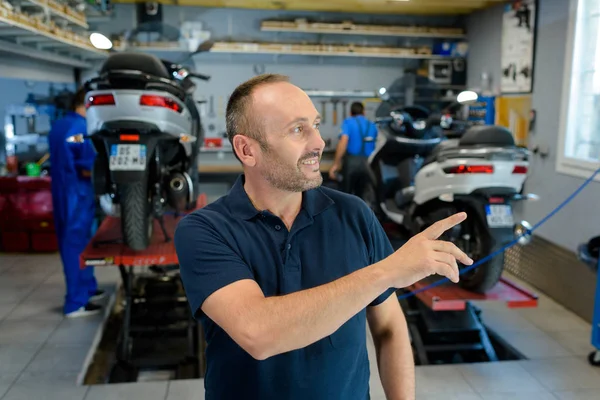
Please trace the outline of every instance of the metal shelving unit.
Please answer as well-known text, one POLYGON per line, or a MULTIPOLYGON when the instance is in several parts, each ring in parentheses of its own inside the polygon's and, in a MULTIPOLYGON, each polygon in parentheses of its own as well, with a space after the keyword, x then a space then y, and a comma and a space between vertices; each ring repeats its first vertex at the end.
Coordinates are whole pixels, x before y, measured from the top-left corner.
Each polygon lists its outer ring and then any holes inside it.
POLYGON ((97 49, 90 43, 87 29, 88 25, 83 14, 65 5, 54 0, 16 0, 9 2, 0 0, 0 51, 16 54, 29 58, 37 59, 72 67, 87 68, 92 67, 88 60, 102 58, 108 55, 107 51, 97 49))

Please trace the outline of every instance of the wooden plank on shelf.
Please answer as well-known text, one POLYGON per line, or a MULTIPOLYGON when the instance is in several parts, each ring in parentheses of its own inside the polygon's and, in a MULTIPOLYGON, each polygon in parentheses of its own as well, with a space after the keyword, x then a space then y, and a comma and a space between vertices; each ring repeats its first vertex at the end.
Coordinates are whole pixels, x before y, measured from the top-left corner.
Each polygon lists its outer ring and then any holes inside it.
POLYGON ((411 48, 367 46, 345 45, 315 44, 270 43, 242 42, 215 42, 210 52, 221 53, 274 54, 299 55, 332 56, 367 57, 382 58, 409 58, 422 59, 445 58, 452 58, 451 56, 437 55, 432 54, 431 48, 424 46, 411 48))
POLYGON ((269 20, 261 22, 261 31, 286 32, 313 33, 340 34, 383 36, 429 37, 450 38, 465 38, 466 35, 463 29, 459 28, 436 27, 416 26, 392 26, 378 25, 356 24, 350 21, 346 21, 339 23, 308 22, 305 20, 300 19, 295 21, 275 21, 269 20))
POLYGON ((51 15, 64 19, 76 25, 85 29, 89 28, 86 18, 85 13, 78 11, 74 8, 67 5, 54 0, 25 0, 24 3, 30 3, 37 6, 47 9, 51 15))

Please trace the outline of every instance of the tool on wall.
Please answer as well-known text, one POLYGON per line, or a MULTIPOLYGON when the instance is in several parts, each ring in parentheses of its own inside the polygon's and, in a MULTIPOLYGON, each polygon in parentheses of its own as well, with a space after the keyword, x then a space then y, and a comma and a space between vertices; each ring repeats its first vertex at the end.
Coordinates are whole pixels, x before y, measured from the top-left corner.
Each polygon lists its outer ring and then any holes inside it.
POLYGON ((321 123, 324 124, 326 123, 326 107, 327 101, 323 100, 321 102, 321 123))
POLYGON ((217 117, 214 109, 214 96, 212 95, 210 95, 209 100, 209 112, 208 117, 213 118, 217 117))
POLYGON ((337 103, 340 101, 336 99, 332 99, 333 111, 333 120, 332 122, 334 126, 337 126, 337 103))
POLYGON ((342 111, 343 121, 346 120, 347 116, 347 106, 348 100, 343 100, 342 103, 342 111))

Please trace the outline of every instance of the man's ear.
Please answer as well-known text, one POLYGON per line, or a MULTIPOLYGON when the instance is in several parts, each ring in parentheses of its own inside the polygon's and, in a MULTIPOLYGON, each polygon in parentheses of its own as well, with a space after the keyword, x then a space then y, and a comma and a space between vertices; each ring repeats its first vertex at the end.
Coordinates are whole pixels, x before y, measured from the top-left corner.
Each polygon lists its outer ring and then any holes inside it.
POLYGON ((237 155, 240 159, 242 163, 248 166, 256 166, 256 156, 254 147, 250 139, 246 136, 239 134, 234 136, 233 141, 233 149, 237 155))

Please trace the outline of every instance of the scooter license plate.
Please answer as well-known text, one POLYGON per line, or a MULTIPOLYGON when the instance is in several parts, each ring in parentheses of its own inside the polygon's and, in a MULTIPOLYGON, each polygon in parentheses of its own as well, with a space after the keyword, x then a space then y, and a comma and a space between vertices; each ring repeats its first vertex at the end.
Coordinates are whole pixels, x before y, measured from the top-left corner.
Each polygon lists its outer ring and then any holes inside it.
POLYGON ((492 205, 486 205, 486 214, 488 226, 492 228, 509 227, 514 227, 514 219, 512 211, 512 207, 509 205, 502 205, 494 204, 492 205))
POLYGON ((119 144, 117 145, 112 145, 111 147, 109 167, 111 171, 143 171, 146 166, 146 146, 139 144, 119 144))

